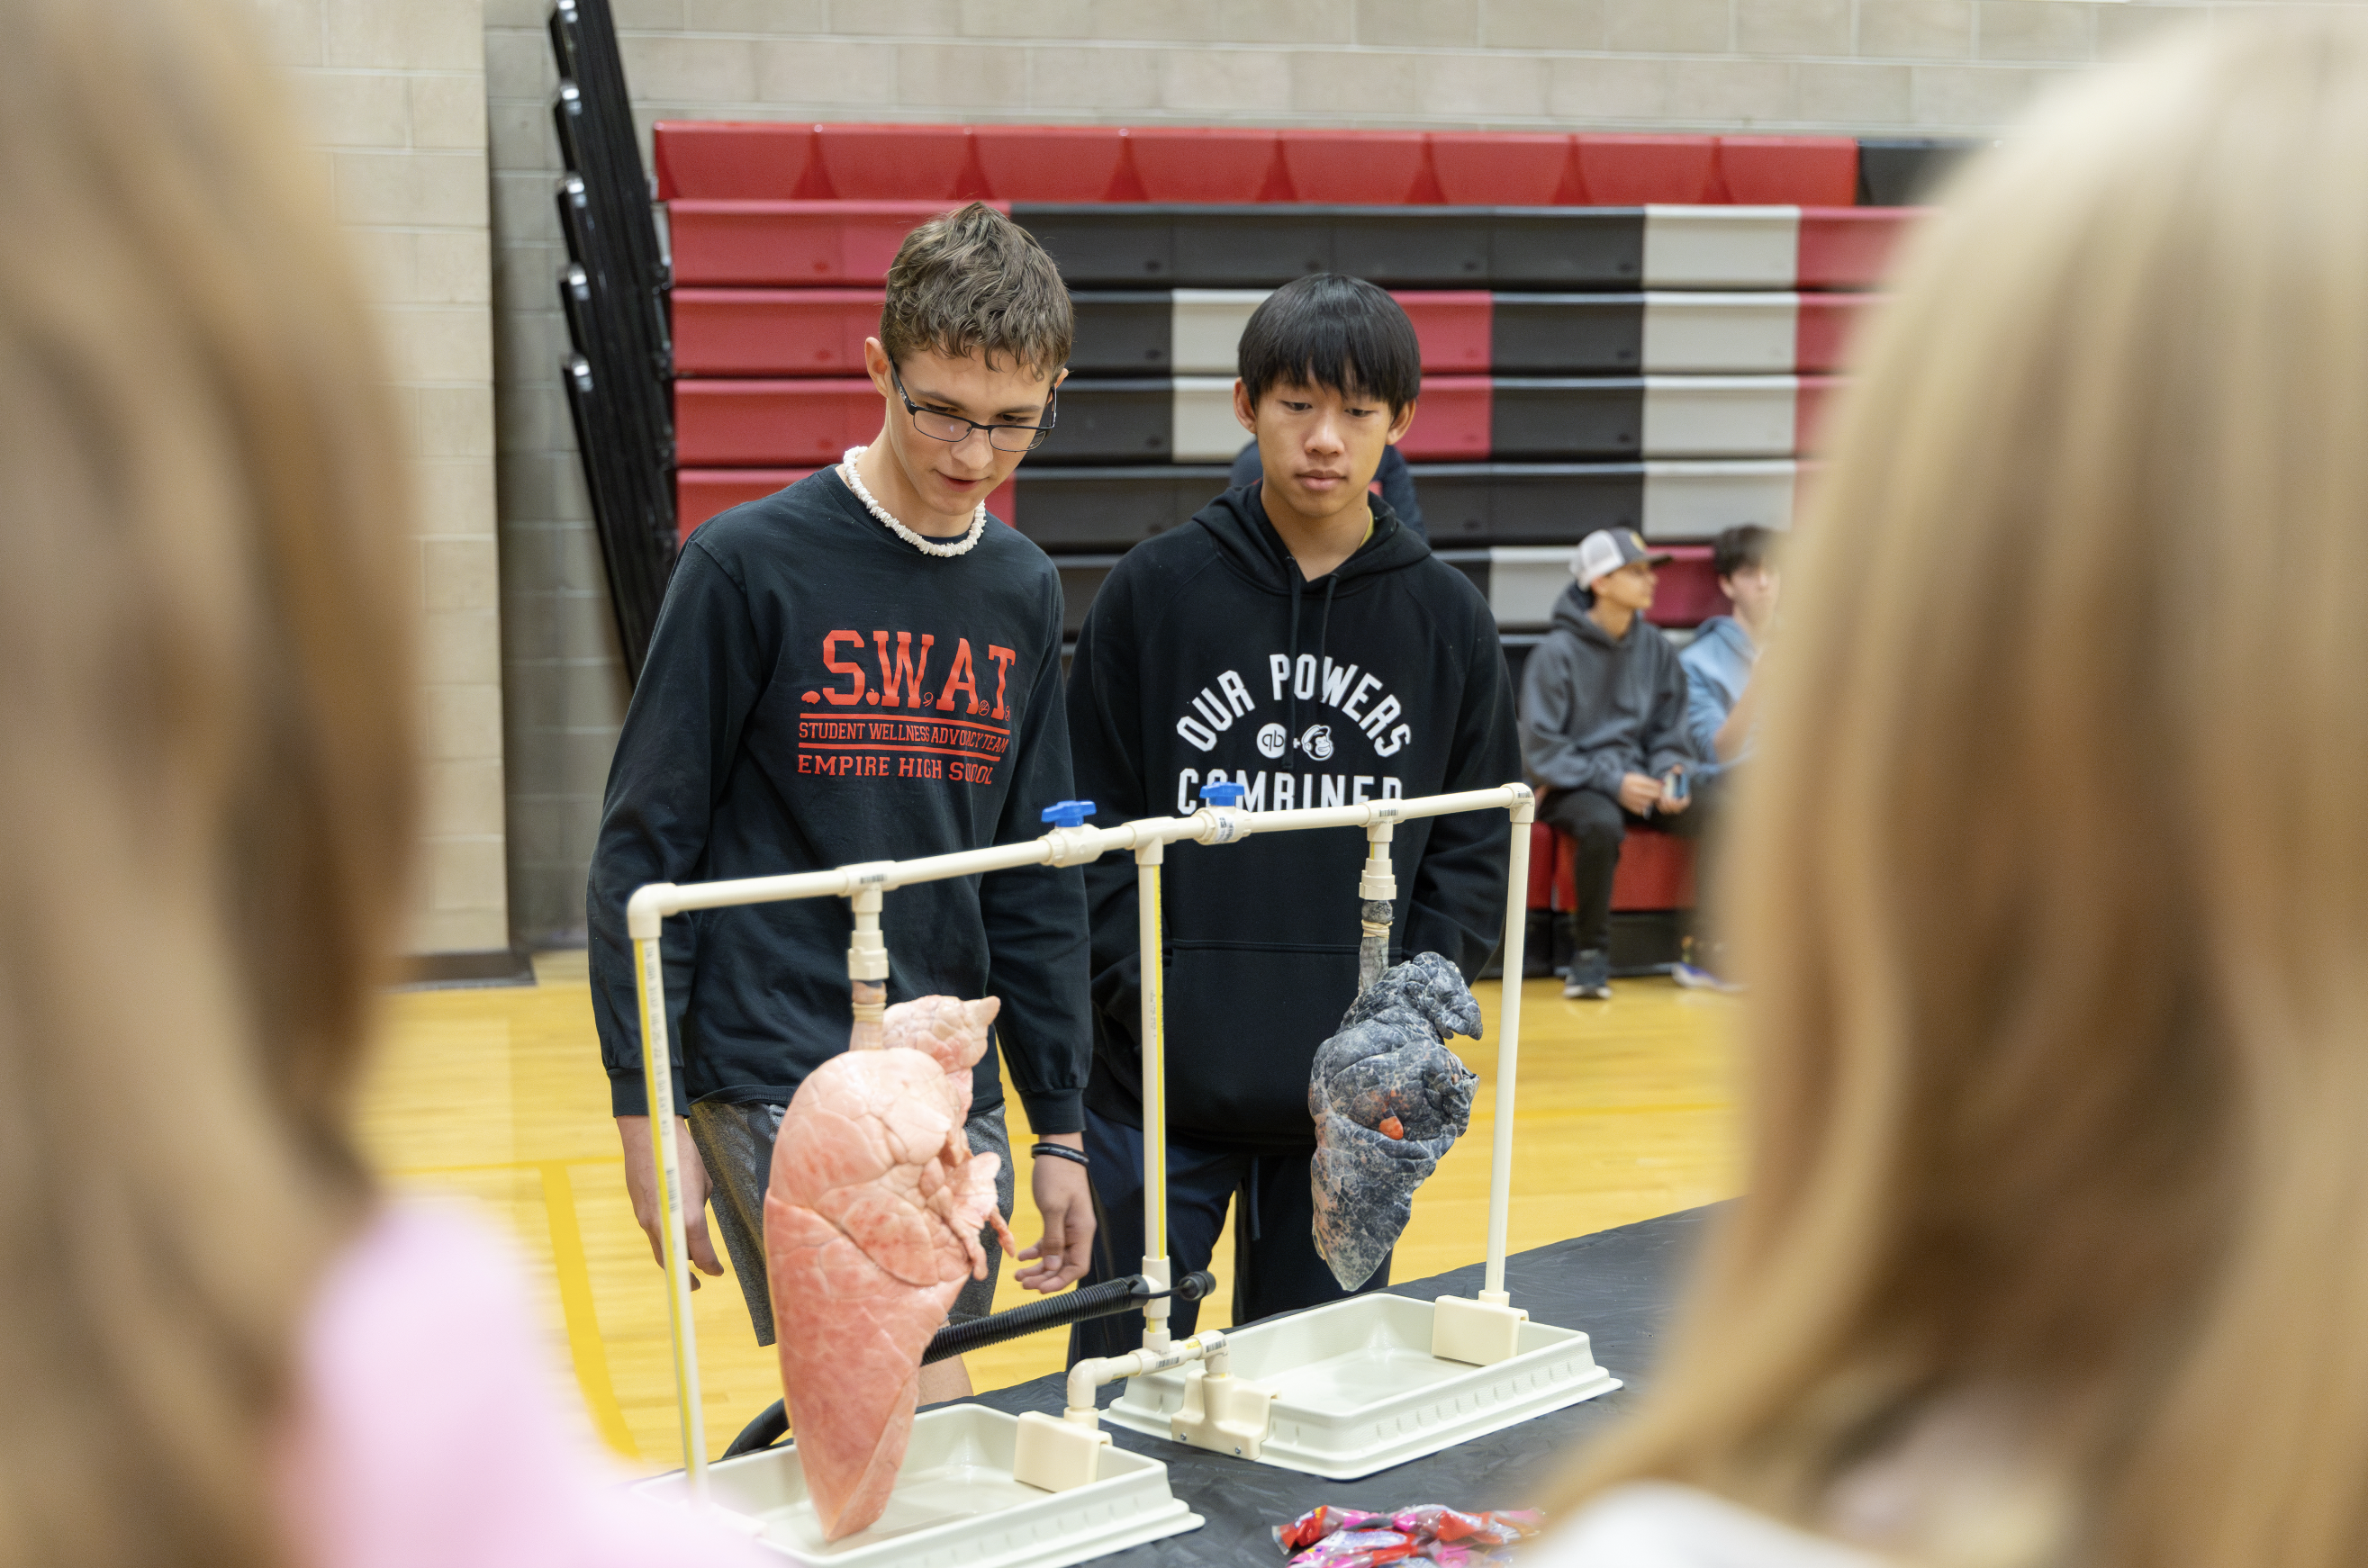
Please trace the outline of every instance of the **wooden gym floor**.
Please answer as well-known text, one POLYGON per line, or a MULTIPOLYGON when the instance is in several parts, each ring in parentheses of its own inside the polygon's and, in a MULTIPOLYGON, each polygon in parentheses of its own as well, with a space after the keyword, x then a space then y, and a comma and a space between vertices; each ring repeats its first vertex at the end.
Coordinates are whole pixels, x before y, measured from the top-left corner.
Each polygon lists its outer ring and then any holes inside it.
MULTIPOLYGON (((388 997, 385 1037, 362 1103, 361 1137, 367 1153, 394 1188, 466 1199, 512 1233, 542 1293, 555 1365, 571 1368, 593 1427, 631 1468, 652 1472, 680 1464, 661 1276, 631 1214, 593 1028, 583 953, 540 956, 536 986, 402 993, 388 997)), ((1656 980, 1618 982, 1611 1003, 1563 1002, 1557 982, 1531 981, 1526 990, 1509 1246, 1516 1251, 1730 1197, 1738 1186, 1730 1001, 1656 980)), ((1480 1259, 1484 1252, 1498 986, 1479 988, 1490 1040, 1456 1042, 1483 1078, 1471 1128, 1420 1193, 1393 1267, 1395 1278, 1414 1279, 1480 1259)), ((695 1295, 707 1439, 712 1455, 780 1391, 773 1351, 756 1346, 740 1294, 728 1273, 695 1295)), ((968 1362, 978 1388, 1001 1387, 1061 1369, 1066 1332, 1057 1330, 974 1354, 968 1362)), ((1027 1245, 1040 1232, 1028 1193, 1025 1116, 1008 1099, 1020 1169, 1014 1231, 1027 1245)), ((1213 1265, 1221 1286, 1201 1326, 1228 1324, 1230 1229, 1213 1265)), ((1006 1259, 996 1308, 1037 1299, 1013 1285, 1006 1259)))

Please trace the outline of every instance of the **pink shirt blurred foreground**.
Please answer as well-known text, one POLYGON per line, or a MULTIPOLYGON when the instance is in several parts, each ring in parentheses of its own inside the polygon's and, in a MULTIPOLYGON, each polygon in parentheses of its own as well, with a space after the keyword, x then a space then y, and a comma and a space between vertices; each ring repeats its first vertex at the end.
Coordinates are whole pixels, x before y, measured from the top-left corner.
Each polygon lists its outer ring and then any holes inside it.
POLYGON ((325 1275, 300 1349, 302 1402, 280 1481, 300 1561, 315 1568, 606 1568, 711 1564, 746 1568, 780 1560, 718 1527, 619 1491, 626 1477, 599 1452, 535 1331, 530 1299, 510 1248, 479 1224, 446 1208, 389 1203, 325 1275))

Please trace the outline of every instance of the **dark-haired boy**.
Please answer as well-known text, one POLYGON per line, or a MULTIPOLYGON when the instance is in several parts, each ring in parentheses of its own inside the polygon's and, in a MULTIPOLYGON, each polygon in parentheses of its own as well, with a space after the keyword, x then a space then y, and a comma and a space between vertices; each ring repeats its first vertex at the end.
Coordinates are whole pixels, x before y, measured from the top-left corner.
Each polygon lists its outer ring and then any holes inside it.
MULTIPOLYGON (((614 756, 588 894, 595 1010, 636 1215, 658 1247, 626 898, 642 884, 768 875, 969 849, 1037 835, 1042 808, 1073 795, 1060 676, 1063 601, 1055 571, 1040 549, 985 513, 984 502, 1050 426, 1073 329, 1070 302, 1053 265, 1030 234, 976 203, 913 231, 889 271, 880 336, 865 342, 866 367, 884 403, 882 434, 840 464, 705 523, 683 547, 614 756)), ((850 915, 841 900, 825 899, 719 909, 668 922, 664 941, 677 1097, 697 1146, 682 1149, 689 1252, 705 1273, 720 1275, 701 1211, 708 1187, 761 1343, 773 1342, 760 1215, 772 1144, 785 1106, 807 1074, 848 1043, 850 915)), ((998 1032, 1033 1131, 1050 1143, 1079 1149, 1087 1040, 1085 907, 1077 872, 1036 868, 897 890, 882 914, 893 1002, 931 993, 1002 998, 998 1032)), ((1057 1155, 1034 1161, 1033 1193, 1047 1227, 1019 1282, 1049 1292, 1083 1272, 1093 1226, 1082 1163, 1057 1155)), ((989 1051, 973 1075, 971 1146, 1003 1156, 1002 1209, 1013 1202, 996 1052, 989 1051)), ((969 1392, 959 1361, 922 1369, 925 1402, 969 1392)), ((988 1311, 993 1275, 956 1299, 957 1321, 988 1311)))
MULTIPOLYGON (((1519 761, 1511 693, 1493 618, 1482 596, 1366 489, 1384 453, 1412 425, 1420 381, 1418 344, 1404 311, 1383 290, 1358 279, 1318 274, 1280 289, 1255 312, 1241 339, 1235 410, 1259 447, 1261 476, 1126 554, 1098 594, 1081 632, 1067 694, 1078 784, 1111 818, 1191 812, 1210 784, 1241 784, 1250 809, 1280 809, 1491 787, 1516 778, 1519 761)), ((1345 1295, 1313 1246, 1309 1168, 1315 1140, 1307 1101, 1311 1060, 1355 994, 1362 835, 1305 831, 1168 857, 1164 890, 1169 1255, 1178 1274, 1206 1264, 1236 1192, 1235 1323, 1345 1295)), ((1086 869, 1093 936, 1095 1062, 1087 1098, 1087 1142, 1103 1226, 1099 1274, 1132 1273, 1143 1250, 1139 971, 1134 867, 1114 857, 1086 869)), ((1392 846, 1398 897, 1390 957, 1436 950, 1476 974, 1500 934, 1507 859, 1506 818, 1476 813, 1401 823, 1392 846)), ((1073 1330, 1071 1357, 1117 1353, 1139 1342, 1140 1320, 1108 1317, 1073 1330)), ((1192 1333, 1196 1305, 1175 1302, 1171 1332, 1192 1333)), ((1387 1284, 1387 1260, 1364 1288, 1387 1284)))

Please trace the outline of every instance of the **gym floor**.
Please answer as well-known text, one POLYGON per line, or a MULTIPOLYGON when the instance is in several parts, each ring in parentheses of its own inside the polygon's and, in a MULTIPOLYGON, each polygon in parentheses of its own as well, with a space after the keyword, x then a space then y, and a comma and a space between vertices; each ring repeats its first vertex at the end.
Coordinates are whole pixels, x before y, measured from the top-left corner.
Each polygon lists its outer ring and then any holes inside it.
MULTIPOLYGON (((395 1189, 461 1199, 514 1234, 544 1299, 546 1330, 558 1365, 572 1369, 594 1429, 632 1469, 654 1472, 680 1464, 662 1279, 631 1216, 604 1076, 599 1073, 583 953, 540 955, 535 986, 398 993, 389 997, 385 1040, 362 1100, 361 1138, 368 1155, 395 1189)), ((1739 1184, 1732 1001, 1653 980, 1618 982, 1611 1003, 1563 1002, 1558 982, 1531 981, 1526 988, 1509 1247, 1516 1251, 1731 1197, 1739 1184)), ((1393 1267, 1395 1278, 1417 1278, 1480 1259, 1485 1237, 1498 985, 1478 987, 1490 1039, 1455 1043, 1483 1078, 1471 1128, 1421 1193, 1393 1267)), ((756 1346, 740 1294, 727 1273, 694 1296, 707 1438, 713 1454, 780 1391, 774 1352, 756 1346)), ((1066 1334, 1054 1331, 973 1354, 970 1374, 983 1391, 1029 1380, 1061 1368, 1066 1334)), ((1028 1193, 1025 1117, 1011 1098, 1012 1133, 1020 1165, 1015 1233, 1031 1243, 1040 1230, 1028 1193)), ((1221 1285, 1201 1326, 1228 1324, 1230 1229, 1212 1267, 1221 1285)), ((1011 1283, 1007 1259, 996 1308, 1035 1299, 1011 1283)))

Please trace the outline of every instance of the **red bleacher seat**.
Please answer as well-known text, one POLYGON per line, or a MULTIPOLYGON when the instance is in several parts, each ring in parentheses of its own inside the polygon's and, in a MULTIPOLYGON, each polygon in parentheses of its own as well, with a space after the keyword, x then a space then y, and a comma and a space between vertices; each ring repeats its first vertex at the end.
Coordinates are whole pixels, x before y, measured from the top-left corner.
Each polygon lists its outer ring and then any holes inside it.
POLYGON ((1146 127, 1125 131, 1133 169, 1147 200, 1177 202, 1248 202, 1292 199, 1287 190, 1277 195, 1277 187, 1288 182, 1281 168, 1278 135, 1274 131, 1245 128, 1196 128, 1146 127))
POLYGON ((1491 364, 1493 312, 1492 296, 1486 290, 1411 290, 1395 292, 1393 297, 1406 311, 1417 331, 1425 374, 1487 373, 1491 364))
POLYGON ((1659 627, 1691 628, 1713 616, 1730 613, 1730 604, 1719 590, 1713 567, 1713 551, 1710 545, 1659 546, 1674 558, 1657 570, 1654 603, 1646 614, 1647 619, 1659 627))
POLYGON ((1718 174, 1727 200, 1739 204, 1820 206, 1850 206, 1856 199, 1859 150, 1855 139, 1844 137, 1726 137, 1717 138, 1718 174))
POLYGON ((675 415, 678 461, 685 467, 816 466, 838 460, 847 448, 869 441, 880 429, 882 403, 878 392, 868 379, 816 379, 806 381, 757 380, 681 380, 675 384, 675 415))
POLYGON ((962 187, 973 153, 968 129, 955 125, 825 123, 815 127, 815 158, 836 198, 851 200, 951 200, 967 193, 962 187))
POLYGON ((1484 375, 1425 377, 1414 425, 1399 444, 1402 455, 1411 461, 1485 461, 1492 447, 1492 380, 1484 375))
POLYGON ((1019 126, 977 126, 971 132, 980 170, 992 195, 1001 201, 1091 202, 1107 200, 1127 149, 1122 131, 1114 127, 1019 126))
POLYGON ((1796 286, 1801 290, 1873 288, 1881 282, 1894 247, 1909 224, 1922 213, 1920 209, 1831 207, 1803 210, 1800 216, 1796 286))
POLYGON ((862 342, 878 332, 884 294, 879 289, 767 290, 723 290, 680 288, 672 293, 675 369, 683 376, 862 375, 862 342))
POLYGON ((1525 132, 1444 131, 1430 134, 1431 165, 1444 202, 1460 205, 1545 206, 1574 199, 1577 189, 1572 161, 1572 138, 1565 133, 1525 132))
POLYGON ((1635 206, 1654 203, 1693 204, 1710 201, 1716 158, 1716 139, 1707 136, 1579 134, 1575 139, 1577 169, 1586 204, 1600 206, 1635 206))
POLYGON ((1795 404, 1795 449, 1804 453, 1815 449, 1820 423, 1828 402, 1844 383, 1844 378, 1826 376, 1804 376, 1798 379, 1795 404))
POLYGON ((672 203, 668 213, 677 286, 876 285, 882 283, 898 245, 914 226, 947 210, 947 203, 924 201, 772 201, 689 199, 672 203))
POLYGON ((817 192, 804 188, 812 171, 814 137, 813 125, 707 121, 660 121, 652 134, 660 199, 790 199, 817 192))
POLYGON ((1280 142, 1283 165, 1298 201, 1362 205, 1395 205, 1425 199, 1437 200, 1435 182, 1428 178, 1426 137, 1422 133, 1291 130, 1281 132, 1280 142))
MULTIPOLYGON (((1649 828, 1632 828, 1625 838, 1613 881, 1611 905, 1614 912, 1654 911, 1691 908, 1695 899, 1694 842, 1649 828)), ((1533 825, 1529 908, 1570 911, 1577 903, 1575 844, 1542 821, 1533 825), (1542 887, 1539 867, 1552 867, 1551 881, 1542 887)))
POLYGON ((704 470, 685 468, 677 471, 676 483, 678 538, 687 540, 694 529, 712 517, 734 506, 774 494, 815 471, 812 469, 739 469, 704 470))
MULTIPOLYGON (((746 502, 763 498, 807 476, 814 469, 687 469, 678 470, 676 483, 678 538, 687 539, 697 527, 722 512, 746 502)), ((987 497, 989 514, 1009 524, 1014 518, 1016 483, 1008 481, 987 497)))
POLYGON ((1880 296, 1861 293, 1805 294, 1799 298, 1796 318, 1795 368, 1801 374, 1835 371, 1843 369, 1850 339, 1867 310, 1880 301, 1880 296))

